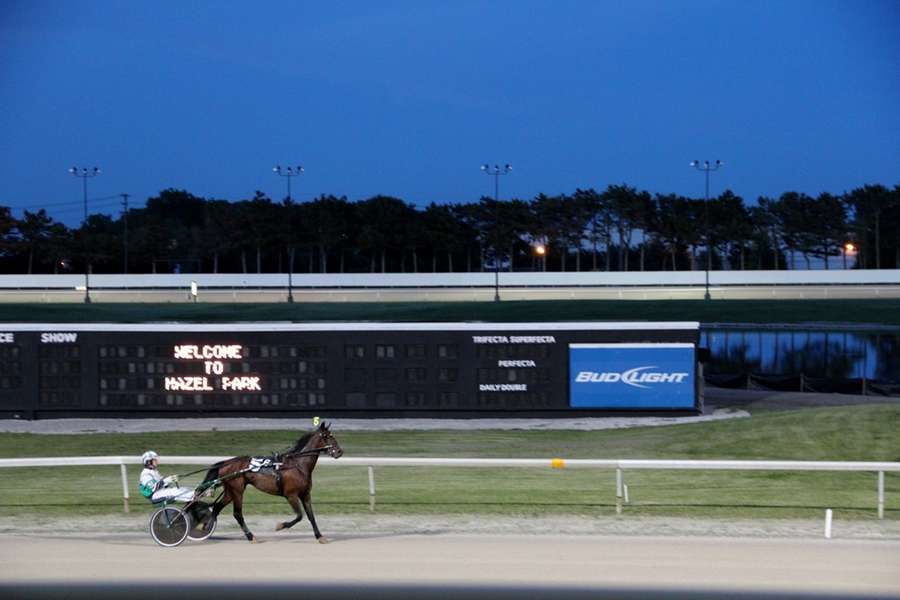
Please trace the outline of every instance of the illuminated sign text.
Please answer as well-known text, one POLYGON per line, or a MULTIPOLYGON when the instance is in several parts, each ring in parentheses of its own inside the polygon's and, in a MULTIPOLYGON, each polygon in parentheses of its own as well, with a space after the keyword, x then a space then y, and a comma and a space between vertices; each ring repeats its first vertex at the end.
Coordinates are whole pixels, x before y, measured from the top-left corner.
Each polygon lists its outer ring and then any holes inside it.
POLYGON ((534 336, 516 335, 512 336, 500 335, 494 335, 492 336, 472 336, 473 343, 478 344, 551 344, 556 343, 555 336, 534 336))
POLYGON ((40 339, 42 343, 75 343, 77 340, 77 333, 42 333, 40 339))
POLYGON ((227 391, 262 392, 261 377, 256 375, 246 375, 234 376, 224 375, 226 369, 225 360, 244 360, 243 347, 239 344, 224 344, 202 345, 184 344, 173 346, 173 358, 177 360, 192 361, 202 361, 205 376, 166 376, 164 382, 164 386, 167 391, 185 391, 204 392, 220 390, 227 391))

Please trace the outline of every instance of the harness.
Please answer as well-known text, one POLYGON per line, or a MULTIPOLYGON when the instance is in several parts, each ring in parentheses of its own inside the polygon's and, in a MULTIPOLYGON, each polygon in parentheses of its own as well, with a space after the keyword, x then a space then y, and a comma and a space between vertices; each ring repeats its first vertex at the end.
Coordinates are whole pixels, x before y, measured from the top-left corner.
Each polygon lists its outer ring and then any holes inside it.
MULTIPOLYGON (((202 489, 198 488, 198 493, 219 485, 223 482, 249 472, 275 477, 277 489, 280 496, 284 495, 282 470, 285 470, 283 466, 285 459, 297 457, 318 455, 333 449, 335 445, 327 445, 320 448, 283 453, 275 453, 269 456, 257 457, 251 457, 249 466, 220 478, 206 482, 202 489)), ((209 467, 178 476, 182 477, 194 474, 208 469, 209 467)), ((299 465, 292 465, 287 469, 299 469, 299 465)))

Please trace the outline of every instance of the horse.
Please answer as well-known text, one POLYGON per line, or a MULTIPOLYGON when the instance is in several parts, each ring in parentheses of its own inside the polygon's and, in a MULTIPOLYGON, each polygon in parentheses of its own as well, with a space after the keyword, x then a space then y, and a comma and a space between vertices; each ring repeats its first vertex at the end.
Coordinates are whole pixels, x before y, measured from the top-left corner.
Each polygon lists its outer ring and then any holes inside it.
POLYGON ((250 469, 251 456, 239 456, 212 465, 201 484, 201 488, 218 480, 225 490, 212 506, 213 519, 230 503, 234 502, 233 515, 248 540, 253 544, 258 541, 245 524, 242 511, 244 490, 248 484, 263 492, 278 496, 284 496, 296 515, 294 519, 276 524, 276 531, 286 530, 301 521, 305 510, 313 529, 316 540, 325 545, 329 540, 322 535, 317 525, 311 503, 312 474, 320 454, 326 453, 336 459, 343 455, 343 451, 326 423, 322 422, 317 429, 302 436, 288 451, 275 455, 276 462, 281 462, 280 470, 273 473, 255 472, 250 469))

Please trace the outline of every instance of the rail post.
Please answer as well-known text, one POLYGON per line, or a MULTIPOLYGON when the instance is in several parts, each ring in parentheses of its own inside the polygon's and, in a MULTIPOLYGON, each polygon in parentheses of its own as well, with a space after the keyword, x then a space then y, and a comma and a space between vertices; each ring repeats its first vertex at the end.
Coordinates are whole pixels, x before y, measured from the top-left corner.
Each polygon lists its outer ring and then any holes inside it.
POLYGON ((884 471, 878 471, 878 496, 877 511, 879 520, 884 518, 884 495, 885 479, 885 475, 884 471))
POLYGON ((616 468, 616 514, 622 514, 623 496, 623 473, 621 467, 616 468))
POLYGON ((126 466, 124 462, 120 462, 120 469, 122 485, 123 499, 123 506, 125 514, 130 512, 129 503, 129 495, 127 479, 127 471, 126 466))
POLYGON ((369 508, 370 512, 374 512, 375 506, 375 493, 376 495, 374 472, 374 466, 368 466, 369 499, 369 508))

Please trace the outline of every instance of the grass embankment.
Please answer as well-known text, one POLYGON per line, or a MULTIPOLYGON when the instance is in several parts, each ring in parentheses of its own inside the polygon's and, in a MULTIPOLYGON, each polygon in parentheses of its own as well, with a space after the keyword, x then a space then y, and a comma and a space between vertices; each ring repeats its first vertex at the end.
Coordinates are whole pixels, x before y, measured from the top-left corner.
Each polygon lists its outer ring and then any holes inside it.
MULTIPOLYGON (((900 461, 900 406, 866 405, 771 413, 727 421, 606 431, 523 431, 335 432, 347 456, 513 457, 747 459, 900 461)), ((876 477, 869 473, 841 473, 636 471, 624 473, 633 499, 628 514, 712 517, 819 517, 824 507, 838 510, 843 518, 875 518, 876 477)), ((614 472, 601 470, 407 468, 376 468, 378 512, 401 514, 462 513, 521 515, 568 514, 613 515, 615 498, 614 472)), ((287 446, 298 434, 288 431, 202 432, 183 433, 60 435, 0 434, 0 457, 138 454, 149 446, 165 454, 259 454, 287 446)), ((63 467, 51 469, 0 469, 0 516, 42 516, 107 513, 120 507, 121 486, 118 467, 63 467)), ((320 466, 316 472, 315 505, 323 514, 366 511, 368 504, 366 469, 359 467, 320 466)), ((285 501, 253 491, 248 493, 246 512, 290 514, 285 501)), ((900 475, 888 473, 886 480, 886 518, 900 519, 900 475)), ((136 496, 137 466, 129 469, 132 496, 136 496)), ((150 510, 139 496, 131 502, 139 510, 150 510)), ((190 467, 163 467, 164 472, 189 471, 190 467)), ((198 474, 185 483, 196 484, 198 474)))
POLYGON ((272 321, 421 321, 428 322, 471 321, 500 321, 504 322, 582 320, 636 320, 768 323, 839 322, 900 325, 900 300, 892 299, 848 300, 714 300, 611 301, 607 300, 476 302, 287 303, 235 304, 189 303, 145 304, 100 303, 90 304, 0 304, 0 322, 115 322, 176 321, 199 322, 272 321))

